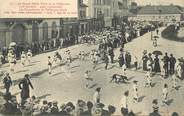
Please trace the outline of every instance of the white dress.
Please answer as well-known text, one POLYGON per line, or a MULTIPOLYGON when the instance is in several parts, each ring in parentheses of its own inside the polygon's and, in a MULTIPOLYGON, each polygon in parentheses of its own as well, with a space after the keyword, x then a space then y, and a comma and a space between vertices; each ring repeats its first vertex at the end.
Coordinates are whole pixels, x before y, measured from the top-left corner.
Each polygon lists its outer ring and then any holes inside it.
POLYGON ((178 64, 176 68, 176 71, 179 78, 181 78, 182 74, 182 69, 180 64, 178 64))
POLYGON ((150 84, 151 84, 151 78, 149 70, 146 74, 147 83, 150 84))
POLYGON ((29 63, 31 61, 32 53, 31 52, 27 52, 27 57, 29 63))
POLYGON ((167 88, 163 88, 163 93, 162 91, 163 95, 164 100, 167 100, 168 90, 167 88))
POLYGON ((128 99, 126 96, 124 96, 122 97, 120 102, 123 108, 128 108, 128 103, 127 105, 128 99))
POLYGON ((26 58, 26 54, 21 54, 21 63, 25 63, 26 58))
POLYGON ((100 93, 96 91, 93 96, 94 103, 96 104, 99 99, 100 102, 100 93))
POLYGON ((134 96, 135 99, 138 99, 138 89, 136 84, 133 84, 133 88, 134 96))
POLYGON ((172 76, 172 79, 173 87, 177 87, 177 78, 175 74, 172 76))

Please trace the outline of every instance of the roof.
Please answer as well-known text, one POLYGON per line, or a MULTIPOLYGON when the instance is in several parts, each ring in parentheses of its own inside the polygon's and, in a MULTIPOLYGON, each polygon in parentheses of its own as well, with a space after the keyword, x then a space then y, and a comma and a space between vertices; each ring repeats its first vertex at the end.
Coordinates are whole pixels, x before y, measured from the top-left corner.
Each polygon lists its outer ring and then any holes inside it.
POLYGON ((148 6, 143 6, 138 12, 137 14, 181 14, 181 9, 180 11, 178 7, 173 5, 164 6, 160 5, 158 6, 154 6, 146 5, 148 6))

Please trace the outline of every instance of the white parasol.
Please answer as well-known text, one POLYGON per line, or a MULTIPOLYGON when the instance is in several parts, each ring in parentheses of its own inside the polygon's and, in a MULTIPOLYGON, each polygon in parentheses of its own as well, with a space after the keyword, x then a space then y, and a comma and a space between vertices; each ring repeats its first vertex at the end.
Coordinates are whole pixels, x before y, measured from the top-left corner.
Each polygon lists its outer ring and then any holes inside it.
POLYGON ((17 45, 16 44, 15 42, 12 42, 8 45, 13 46, 17 45))

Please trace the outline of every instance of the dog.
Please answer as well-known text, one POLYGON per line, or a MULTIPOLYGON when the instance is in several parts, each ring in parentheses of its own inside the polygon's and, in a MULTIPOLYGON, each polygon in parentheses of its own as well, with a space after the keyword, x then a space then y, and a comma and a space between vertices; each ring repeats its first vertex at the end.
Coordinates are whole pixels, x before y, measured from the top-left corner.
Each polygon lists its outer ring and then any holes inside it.
POLYGON ((113 78, 109 81, 111 82, 114 81, 114 82, 119 84, 120 82, 124 83, 128 83, 128 78, 125 76, 118 74, 113 74, 111 78, 113 78))

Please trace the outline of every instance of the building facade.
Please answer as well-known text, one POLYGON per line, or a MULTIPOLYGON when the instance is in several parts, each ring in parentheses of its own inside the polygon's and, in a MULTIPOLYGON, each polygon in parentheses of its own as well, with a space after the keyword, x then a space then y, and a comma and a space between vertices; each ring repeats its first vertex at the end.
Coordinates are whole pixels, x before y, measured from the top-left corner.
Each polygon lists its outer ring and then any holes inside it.
POLYGON ((166 6, 151 6, 147 5, 149 6, 143 6, 137 13, 137 14, 131 17, 129 17, 129 20, 140 21, 157 21, 161 22, 168 23, 175 21, 178 22, 182 19, 182 13, 180 9, 176 6, 172 5, 166 6))
POLYGON ((49 41, 50 39, 59 37, 60 36, 59 33, 60 29, 59 24, 60 26, 60 21, 57 19, 1 19, 0 22, 0 44, 1 42, 0 48, 7 46, 8 48, 9 43, 14 42, 15 42, 19 45, 23 45, 24 46, 32 43, 39 42, 49 41))
POLYGON ((126 13, 128 10, 128 6, 129 0, 88 0, 88 13, 90 18, 97 18, 101 16, 101 14, 104 18, 104 22, 106 27, 109 26, 113 26, 114 24, 114 22, 118 22, 114 20, 116 20, 122 18, 123 16, 127 16, 126 15, 125 11, 126 13))
POLYGON ((49 41, 56 38, 64 38, 64 39, 71 35, 77 35, 90 31, 89 25, 90 26, 92 26, 93 22, 91 20, 86 18, 86 8, 88 6, 82 3, 84 2, 80 0, 78 6, 79 12, 78 17, 72 18, 65 18, 47 19, 0 19, 0 48, 1 50, 4 46, 8 47, 11 42, 14 42, 22 46, 26 46, 37 42, 42 43, 46 41, 49 41))

